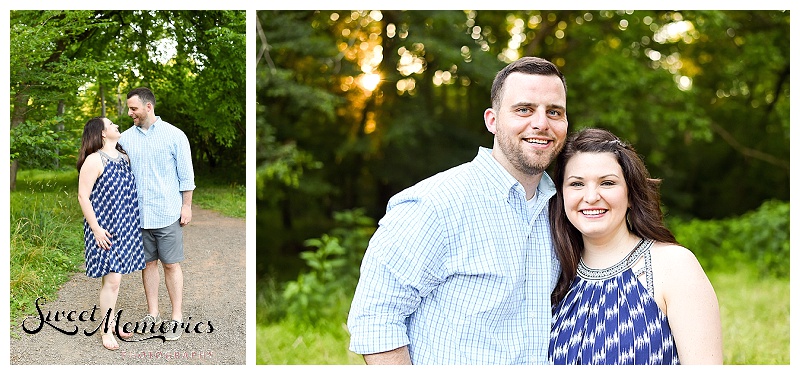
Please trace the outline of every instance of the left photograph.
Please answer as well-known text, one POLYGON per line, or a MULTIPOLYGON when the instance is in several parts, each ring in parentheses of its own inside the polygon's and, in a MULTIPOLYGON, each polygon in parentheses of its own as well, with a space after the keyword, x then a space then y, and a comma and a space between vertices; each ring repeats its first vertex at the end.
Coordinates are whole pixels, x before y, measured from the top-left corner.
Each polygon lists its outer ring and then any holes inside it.
POLYGON ((246 364, 246 60, 246 11, 35 10, 10 12, 9 82, 10 86, 10 365, 145 364, 161 365, 246 364))

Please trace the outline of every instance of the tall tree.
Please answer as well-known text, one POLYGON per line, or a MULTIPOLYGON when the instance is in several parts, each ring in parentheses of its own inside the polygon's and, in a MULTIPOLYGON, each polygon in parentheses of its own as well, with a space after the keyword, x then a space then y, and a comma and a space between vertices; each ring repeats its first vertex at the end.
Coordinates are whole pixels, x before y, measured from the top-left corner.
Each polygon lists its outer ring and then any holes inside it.
POLYGON ((11 99, 11 120, 12 142, 10 188, 15 189, 17 171, 20 165, 43 166, 53 161, 63 143, 55 140, 70 141, 69 134, 53 134, 53 124, 61 123, 64 103, 76 103, 75 93, 86 81, 85 72, 103 70, 107 66, 90 55, 80 55, 79 46, 90 38, 100 28, 107 26, 104 22, 93 19, 90 11, 63 12, 59 11, 11 11, 10 67, 11 99), (20 128, 28 120, 28 126, 20 128))

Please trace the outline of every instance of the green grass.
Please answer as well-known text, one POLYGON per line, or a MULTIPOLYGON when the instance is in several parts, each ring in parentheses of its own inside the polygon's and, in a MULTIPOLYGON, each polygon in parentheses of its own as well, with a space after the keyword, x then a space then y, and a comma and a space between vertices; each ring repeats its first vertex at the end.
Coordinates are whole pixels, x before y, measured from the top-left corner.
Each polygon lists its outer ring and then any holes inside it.
POLYGON ((12 325, 21 316, 31 313, 37 296, 53 300, 60 285, 67 281, 70 273, 77 272, 83 261, 83 242, 82 215, 77 199, 77 171, 52 172, 20 171, 18 175, 17 190, 10 193, 10 312, 12 325))
MULTIPOLYGON (((790 361, 789 279, 757 279, 754 271, 742 270, 708 274, 719 299, 723 334, 724 364, 769 365, 788 365, 790 361)), ((344 322, 313 328, 300 327, 287 320, 267 323, 261 320, 257 326, 256 341, 256 364, 363 364, 361 357, 347 350, 349 339, 344 322)), ((275 302, 267 298, 258 298, 257 311, 269 311, 268 303, 275 302)))
POLYGON ((749 270, 737 270, 737 273, 711 273, 709 277, 714 287, 719 301, 723 334, 724 364, 771 365, 790 365, 790 284, 788 279, 757 279, 749 270))
POLYGON ((203 208, 213 210, 230 217, 242 218, 246 218, 246 187, 244 181, 244 176, 233 178, 221 177, 217 175, 198 173, 195 178, 196 186, 193 196, 193 204, 203 208))
POLYGON ((327 329, 321 332, 313 329, 296 328, 289 324, 278 324, 276 325, 257 325, 256 334, 256 364, 284 365, 303 364, 343 364, 347 365, 364 364, 362 357, 348 350, 347 345, 349 337, 345 326, 327 329))
MULTIPOLYGON (((20 318, 35 313, 35 298, 43 297, 49 300, 54 299, 58 290, 73 272, 80 272, 84 261, 83 216, 77 200, 77 185, 78 173, 74 169, 55 171, 27 170, 18 172, 16 190, 10 193, 10 325, 17 325, 20 318)), ((235 217, 245 217, 245 187, 234 180, 223 181, 208 175, 197 175, 196 180, 197 190, 193 196, 193 203, 200 207, 217 211, 225 215, 235 217)))

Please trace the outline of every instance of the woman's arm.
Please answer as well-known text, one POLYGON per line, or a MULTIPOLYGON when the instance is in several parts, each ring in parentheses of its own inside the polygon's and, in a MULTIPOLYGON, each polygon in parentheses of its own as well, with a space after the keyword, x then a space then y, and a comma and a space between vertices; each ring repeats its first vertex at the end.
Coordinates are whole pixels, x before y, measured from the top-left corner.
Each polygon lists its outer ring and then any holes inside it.
POLYGON ((102 174, 103 170, 102 160, 98 154, 95 153, 88 156, 81 168, 79 175, 78 200, 82 211, 87 223, 94 234, 99 247, 107 250, 111 248, 110 233, 99 225, 90 198, 93 187, 98 177, 102 174))
MULTIPOLYGON (((722 364, 723 360, 721 325, 718 301, 714 289, 698 261, 692 252, 680 246, 667 246, 659 255, 661 274, 660 276, 664 302, 670 327, 674 336, 681 364, 722 364)), ((656 266, 656 260, 654 256, 654 271, 656 266)))

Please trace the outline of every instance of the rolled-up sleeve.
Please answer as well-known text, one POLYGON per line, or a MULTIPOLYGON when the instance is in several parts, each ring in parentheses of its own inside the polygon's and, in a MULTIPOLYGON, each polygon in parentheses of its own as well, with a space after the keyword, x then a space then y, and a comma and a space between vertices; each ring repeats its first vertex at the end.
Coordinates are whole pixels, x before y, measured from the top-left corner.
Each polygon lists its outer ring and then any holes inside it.
POLYGON ((186 136, 182 133, 180 133, 179 142, 177 142, 176 161, 176 165, 179 187, 179 191, 190 191, 195 189, 195 185, 193 167, 192 163, 190 145, 186 136))
POLYGON ((361 265, 361 273, 348 318, 348 329, 351 335, 350 350, 360 354, 378 353, 398 348, 409 344, 407 318, 416 311, 422 299, 442 281, 445 268, 444 241, 440 226, 435 224, 437 220, 435 210, 415 199, 401 199, 391 201, 386 214, 372 238, 361 265))

